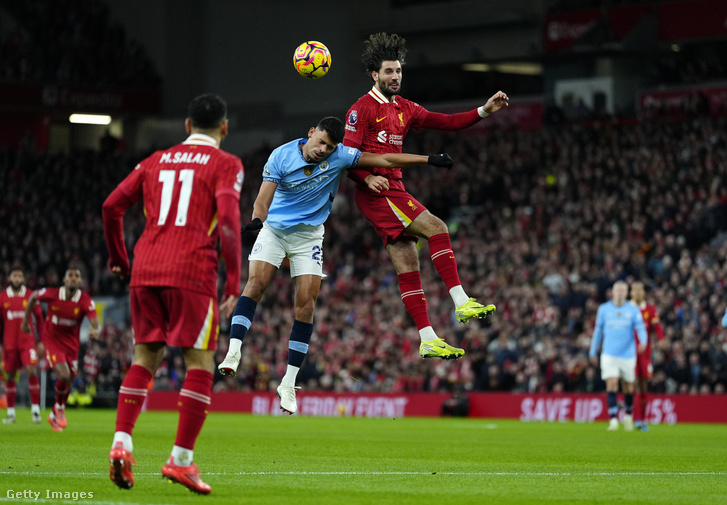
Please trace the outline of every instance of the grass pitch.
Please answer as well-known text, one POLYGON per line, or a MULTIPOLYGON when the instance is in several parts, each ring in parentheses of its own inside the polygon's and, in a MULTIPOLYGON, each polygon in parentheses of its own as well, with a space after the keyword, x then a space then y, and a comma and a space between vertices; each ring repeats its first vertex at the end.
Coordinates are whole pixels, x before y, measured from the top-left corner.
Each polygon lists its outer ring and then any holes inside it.
POLYGON ((188 504, 209 501, 219 504, 458 504, 561 504, 565 503, 700 504, 724 503, 727 492, 727 426, 686 424, 654 427, 648 432, 606 432, 606 424, 534 423, 506 420, 415 418, 391 419, 287 417, 281 416, 262 417, 236 414, 210 413, 195 450, 195 460, 214 491, 207 497, 194 495, 178 484, 170 484, 158 473, 173 445, 177 413, 146 412, 141 415, 134 435, 136 484, 130 492, 117 489, 108 478, 108 458, 116 412, 97 410, 68 410, 68 428, 62 433, 53 433, 47 423, 31 425, 29 411, 20 408, 16 425, 0 425, 0 503, 188 504))

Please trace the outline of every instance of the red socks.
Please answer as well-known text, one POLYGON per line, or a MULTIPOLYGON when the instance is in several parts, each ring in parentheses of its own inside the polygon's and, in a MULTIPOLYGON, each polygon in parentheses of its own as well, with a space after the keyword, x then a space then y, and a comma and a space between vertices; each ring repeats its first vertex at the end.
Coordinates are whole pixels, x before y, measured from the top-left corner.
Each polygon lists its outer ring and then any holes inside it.
POLYGON ((189 450, 193 450, 197 438, 205 421, 211 401, 210 397, 213 383, 213 375, 209 371, 198 369, 193 369, 188 371, 183 385, 180 391, 178 403, 179 409, 179 420, 175 445, 189 450))
POLYGON ((419 330, 426 327, 431 326, 427 311, 426 299, 421 286, 421 281, 420 272, 416 271, 399 274, 398 277, 402 301, 407 311, 413 319, 416 325, 419 330))
POLYGON ((647 396, 646 393, 639 393, 638 396, 639 400, 639 404, 640 420, 643 422, 647 421, 646 420, 647 396))
POLYGON ((68 382, 58 379, 55 384, 55 403, 62 406, 65 406, 70 390, 70 385, 68 382))
POLYGON ((460 279, 458 274, 457 263, 453 252, 451 248, 451 241, 448 233, 442 233, 429 238, 429 245, 432 262, 448 290, 450 290, 455 287, 461 285, 460 279))
POLYGON ((7 408, 14 408, 16 399, 17 389, 15 380, 8 379, 6 382, 6 388, 7 408))
POLYGON ((38 376, 28 377, 29 391, 32 405, 40 405, 40 391, 39 380, 38 376))
POLYGON ((140 413, 147 395, 148 386, 153 374, 141 365, 132 365, 123 381, 119 391, 119 397, 117 407, 116 431, 124 432, 131 435, 137 419, 140 413))

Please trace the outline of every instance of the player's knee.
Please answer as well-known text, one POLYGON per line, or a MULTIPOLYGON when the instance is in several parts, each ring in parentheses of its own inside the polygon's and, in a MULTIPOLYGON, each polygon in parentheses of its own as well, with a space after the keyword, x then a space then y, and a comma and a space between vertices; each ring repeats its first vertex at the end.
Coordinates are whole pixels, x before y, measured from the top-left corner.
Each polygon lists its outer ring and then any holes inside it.
POLYGON ((295 316, 297 320, 305 322, 312 322, 315 309, 315 299, 307 300, 295 307, 295 316))
POLYGON ((251 277, 246 284, 242 295, 259 302, 262 298, 267 286, 264 285, 259 279, 255 277, 251 277))

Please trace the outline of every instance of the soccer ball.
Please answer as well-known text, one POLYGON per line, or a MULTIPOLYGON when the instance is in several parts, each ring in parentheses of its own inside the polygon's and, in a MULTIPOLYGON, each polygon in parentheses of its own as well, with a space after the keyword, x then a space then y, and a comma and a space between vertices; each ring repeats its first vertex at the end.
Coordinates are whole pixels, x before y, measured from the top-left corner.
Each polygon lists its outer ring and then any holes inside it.
POLYGON ((302 76, 311 79, 317 79, 323 77, 329 71, 332 60, 330 53, 326 46, 320 42, 316 41, 308 41, 299 45, 296 49, 293 56, 293 64, 298 73, 302 76))

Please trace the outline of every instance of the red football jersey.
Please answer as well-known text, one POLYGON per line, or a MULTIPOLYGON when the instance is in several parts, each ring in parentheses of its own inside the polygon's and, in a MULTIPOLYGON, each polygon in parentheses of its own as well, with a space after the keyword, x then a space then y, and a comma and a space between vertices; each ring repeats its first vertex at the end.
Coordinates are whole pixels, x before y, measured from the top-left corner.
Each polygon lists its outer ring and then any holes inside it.
MULTIPOLYGON (((217 296, 217 278, 218 256, 216 247, 219 238, 217 197, 224 195, 234 196, 236 203, 235 217, 229 223, 236 233, 236 237, 223 237, 223 253, 227 266, 227 280, 226 293, 239 294, 241 261, 239 201, 244 174, 242 163, 239 158, 219 149, 212 137, 193 133, 185 142, 164 151, 158 151, 140 163, 118 186, 128 200, 129 205, 143 198, 146 226, 134 249, 135 257, 131 273, 131 286, 165 286, 182 288, 213 296, 217 296)), ((127 258, 121 235, 122 227, 110 231, 105 213, 104 218, 111 258, 127 258)))
MULTIPOLYGON (((652 335, 656 334, 657 340, 661 341, 664 337, 663 329, 661 325, 657 309, 654 305, 642 302, 639 308, 640 308, 645 325, 647 334, 647 343, 646 348, 642 354, 649 356, 651 356, 652 350, 652 335)), ((634 336, 638 347, 638 338, 635 332, 634 336)))
MULTIPOLYGON (((401 153, 404 138, 411 127, 421 128, 420 119, 428 111, 420 105, 396 95, 393 102, 389 102, 386 97, 374 88, 352 105, 348 112, 345 128, 344 145, 357 148, 364 152, 379 153, 401 153)), ((371 173, 385 176, 390 179, 402 179, 401 169, 397 168, 370 168, 371 173)))
POLYGON ((80 345, 80 326, 85 316, 91 319, 97 317, 95 304, 91 297, 79 289, 70 300, 66 300, 66 288, 43 288, 37 291, 37 301, 47 303, 46 321, 44 337, 47 342, 51 342, 55 345, 61 345, 77 353, 80 345))
MULTIPOLYGON (((466 128, 481 120, 478 109, 455 114, 443 114, 429 111, 420 105, 399 96, 394 96, 391 102, 374 86, 368 93, 360 98, 348 111, 345 128, 344 146, 359 148, 362 152, 379 153, 401 153, 404 139, 410 128, 427 128, 445 130, 458 130, 466 128)), ((390 189, 404 190, 401 168, 379 168, 367 169, 355 167, 349 170, 349 175, 356 174, 353 180, 362 179, 369 173, 383 176, 390 180, 390 189)))
MULTIPOLYGON (((22 286, 17 296, 9 285, 6 290, 0 292, 0 314, 2 321, 2 344, 5 349, 10 350, 17 350, 36 345, 33 330, 34 325, 32 319, 29 321, 31 326, 31 334, 22 333, 21 326, 28 300, 32 292, 26 286, 22 286)), ((34 315, 39 326, 39 337, 42 337, 42 324, 43 314, 40 306, 36 305, 33 316, 34 315)))

